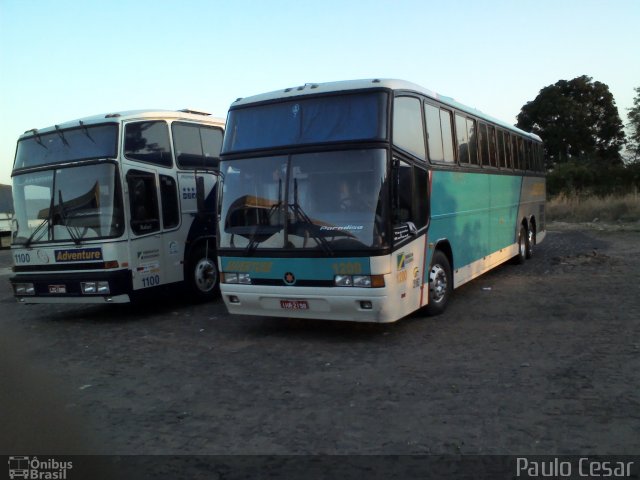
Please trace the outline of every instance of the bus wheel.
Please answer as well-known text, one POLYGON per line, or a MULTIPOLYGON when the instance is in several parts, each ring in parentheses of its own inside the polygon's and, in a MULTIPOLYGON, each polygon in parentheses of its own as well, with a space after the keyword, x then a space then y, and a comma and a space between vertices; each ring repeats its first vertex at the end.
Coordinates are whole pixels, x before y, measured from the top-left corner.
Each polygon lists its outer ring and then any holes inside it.
POLYGON ((527 256, 527 249, 528 251, 527 242, 527 231, 523 224, 521 225, 518 237, 518 254, 513 258, 513 263, 518 264, 523 264, 527 256))
POLYGON ((217 296, 219 279, 218 270, 215 258, 211 249, 207 252, 204 246, 200 246, 191 255, 188 267, 187 276, 187 280, 189 292, 195 299, 204 301, 213 299, 217 296))
POLYGON ((428 303, 426 307, 427 314, 432 315, 437 315, 443 313, 449 300, 453 289, 451 267, 448 259, 445 254, 438 250, 434 253, 428 275, 428 303))
POLYGON ((528 230, 526 245, 526 257, 527 259, 531 259, 533 255, 533 247, 535 244, 535 231, 533 225, 530 225, 530 227, 528 230))

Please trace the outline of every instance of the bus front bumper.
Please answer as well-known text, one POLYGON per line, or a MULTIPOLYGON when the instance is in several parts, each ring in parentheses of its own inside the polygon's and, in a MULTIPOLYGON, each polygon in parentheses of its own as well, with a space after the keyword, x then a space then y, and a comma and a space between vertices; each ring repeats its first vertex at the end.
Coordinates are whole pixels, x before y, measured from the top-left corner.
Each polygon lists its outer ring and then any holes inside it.
POLYGON ((270 316, 289 318, 301 318, 375 323, 386 323, 395 321, 399 318, 388 308, 387 293, 384 288, 370 288, 340 287, 330 288, 263 286, 257 291, 255 285, 221 284, 221 295, 230 314, 243 315, 270 316))
POLYGON ((84 304, 107 303, 126 303, 130 301, 131 283, 131 272, 127 270, 119 270, 108 272, 54 273, 18 274, 10 278, 15 299, 21 303, 70 303, 84 304), (88 291, 92 284, 96 288, 94 292, 88 291), (109 291, 101 291, 106 286, 109 291))

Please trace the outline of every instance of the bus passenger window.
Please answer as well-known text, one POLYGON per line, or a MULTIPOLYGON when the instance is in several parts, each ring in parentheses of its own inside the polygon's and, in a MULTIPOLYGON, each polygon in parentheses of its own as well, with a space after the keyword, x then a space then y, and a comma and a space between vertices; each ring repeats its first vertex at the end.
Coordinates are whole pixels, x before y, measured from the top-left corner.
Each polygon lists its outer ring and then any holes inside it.
POLYGON ((417 98, 409 97, 397 97, 394 102, 393 125, 393 143, 409 153, 423 160, 425 159, 425 147, 420 102, 417 98))
POLYGON ((488 135, 489 157, 489 164, 493 167, 498 167, 497 157, 496 152, 496 134, 495 127, 491 126, 488 126, 488 135))
POLYGON ((477 121, 468 118, 466 124, 467 122, 467 132, 469 147, 469 164, 479 165, 478 153, 477 121))
POLYGON ((442 135, 439 109, 433 105, 425 104, 425 118, 427 126, 427 135, 429 156, 430 162, 444 162, 444 152, 442 142, 442 135))
POLYGON ((440 109, 440 119, 442 136, 443 152, 444 161, 448 163, 455 163, 455 159, 453 145, 452 120, 452 115, 450 111, 442 109, 440 109))
POLYGON ((466 119, 460 115, 456 114, 455 116, 456 130, 456 140, 459 162, 462 163, 469 163, 469 153, 468 136, 466 124, 466 119))
POLYGON ((505 164, 506 168, 513 168, 513 166, 511 154, 511 136, 508 132, 504 132, 504 145, 505 149, 504 154, 505 152, 505 164))
POLYGON ((501 168, 507 168, 505 153, 504 135, 502 130, 497 130, 497 146, 498 166, 501 168))
POLYGON ((520 169, 519 162, 518 137, 516 135, 512 135, 511 138, 511 146, 512 160, 513 164, 512 165, 514 169, 520 169))
POLYGON ((481 165, 486 166, 490 166, 489 157, 489 146, 487 129, 487 125, 483 123, 479 123, 479 131, 480 157, 481 165))
POLYGON ((174 122, 171 127, 174 141, 174 149, 176 153, 176 161, 179 167, 184 168, 210 168, 217 169, 222 141, 223 134, 221 129, 214 127, 205 127, 200 125, 178 122, 174 122))
POLYGON ((124 149, 125 156, 129 159, 145 162, 167 167, 172 167, 172 158, 167 125, 165 121, 149 121, 145 122, 128 123, 125 128, 125 142, 124 149))

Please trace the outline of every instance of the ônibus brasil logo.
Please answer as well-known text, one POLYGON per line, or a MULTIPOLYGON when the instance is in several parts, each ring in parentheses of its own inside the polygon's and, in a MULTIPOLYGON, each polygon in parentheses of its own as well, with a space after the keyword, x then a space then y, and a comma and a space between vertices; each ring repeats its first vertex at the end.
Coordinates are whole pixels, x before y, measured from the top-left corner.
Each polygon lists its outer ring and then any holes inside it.
POLYGON ((24 479, 51 480, 67 480, 67 471, 73 468, 72 462, 68 461, 60 461, 50 458, 42 460, 37 457, 21 456, 10 456, 8 462, 9 472, 9 476, 12 480, 18 478, 24 479))

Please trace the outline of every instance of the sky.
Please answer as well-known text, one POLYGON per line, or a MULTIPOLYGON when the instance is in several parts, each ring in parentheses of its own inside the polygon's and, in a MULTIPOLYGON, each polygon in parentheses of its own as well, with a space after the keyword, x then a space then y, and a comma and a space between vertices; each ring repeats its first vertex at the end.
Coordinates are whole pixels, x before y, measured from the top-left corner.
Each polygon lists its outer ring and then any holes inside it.
POLYGON ((291 0, 0 0, 0 183, 9 184, 16 142, 22 132, 97 114, 136 109, 197 109, 224 118, 231 102, 238 98, 308 83, 365 78, 397 78, 411 81, 513 124, 522 106, 534 99, 543 87, 585 74, 609 86, 624 124, 640 81, 640 0, 447 0, 323 0, 318 2, 291 0))

